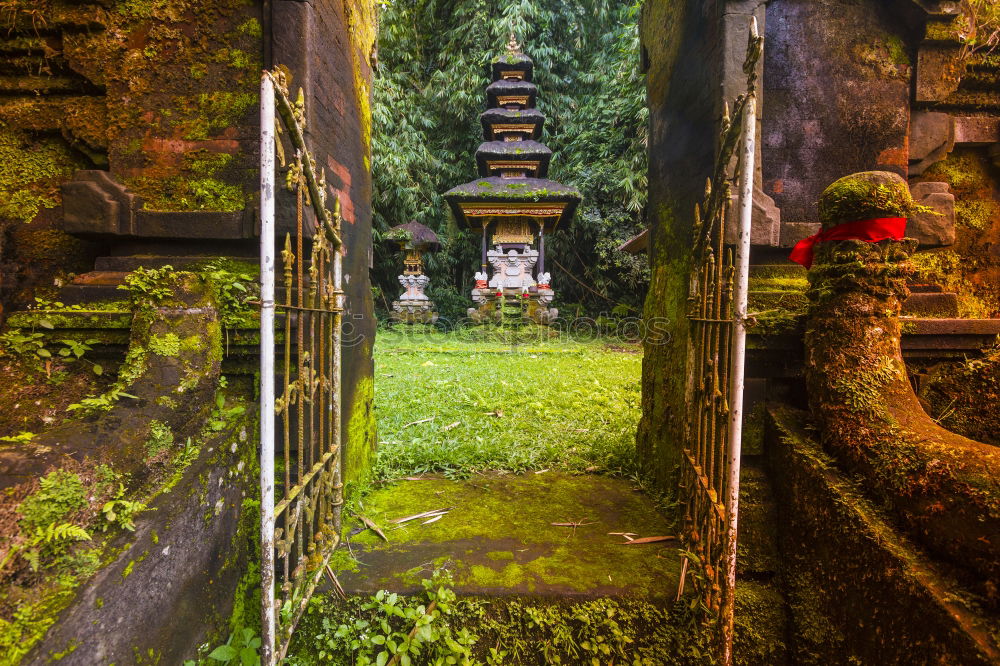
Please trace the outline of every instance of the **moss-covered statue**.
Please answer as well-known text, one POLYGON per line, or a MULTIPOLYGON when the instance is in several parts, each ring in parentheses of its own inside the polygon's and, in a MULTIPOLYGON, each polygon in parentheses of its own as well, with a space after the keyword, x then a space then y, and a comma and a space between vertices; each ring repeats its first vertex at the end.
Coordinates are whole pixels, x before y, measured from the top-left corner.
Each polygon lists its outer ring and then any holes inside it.
POLYGON ((856 474, 866 490, 892 513, 907 533, 948 564, 994 607, 1000 603, 1000 448, 969 439, 943 429, 926 414, 909 382, 900 349, 900 305, 909 292, 906 285, 912 270, 909 260, 917 242, 902 238, 902 230, 881 241, 857 240, 866 236, 842 232, 909 216, 917 209, 903 178, 888 172, 862 172, 838 180, 824 191, 818 203, 822 228, 809 275, 811 308, 806 337, 806 373, 811 411, 821 433, 824 448, 845 468, 856 474))

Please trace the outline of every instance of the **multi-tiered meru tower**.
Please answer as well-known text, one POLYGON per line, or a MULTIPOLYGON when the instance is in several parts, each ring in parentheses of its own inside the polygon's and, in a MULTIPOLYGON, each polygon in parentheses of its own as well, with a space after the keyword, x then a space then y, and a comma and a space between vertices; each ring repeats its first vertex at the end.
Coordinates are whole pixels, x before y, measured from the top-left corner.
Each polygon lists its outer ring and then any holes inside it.
POLYGON ((476 158, 480 179, 456 187, 444 194, 459 225, 482 234, 482 261, 471 296, 477 307, 469 308, 469 315, 476 321, 499 320, 505 311, 516 309, 542 325, 550 322, 559 314, 550 305, 554 295, 545 266, 545 236, 570 224, 582 197, 576 189, 546 179, 552 151, 539 141, 545 117, 535 108, 537 89, 532 82, 533 64, 512 38, 508 54, 492 62, 492 82, 487 88, 487 110, 480 116, 485 140, 478 148, 476 158))

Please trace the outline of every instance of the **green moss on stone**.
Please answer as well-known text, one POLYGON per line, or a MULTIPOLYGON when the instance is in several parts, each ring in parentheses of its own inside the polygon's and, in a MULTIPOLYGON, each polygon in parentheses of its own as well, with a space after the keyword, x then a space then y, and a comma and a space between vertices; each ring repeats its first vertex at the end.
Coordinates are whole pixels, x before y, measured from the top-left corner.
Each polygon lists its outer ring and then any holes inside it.
POLYGON ((155 334, 150 337, 148 345, 150 351, 160 356, 173 357, 179 355, 181 346, 180 340, 175 333, 167 333, 165 334, 155 334))
POLYGON ((390 575, 390 579, 371 579, 380 584, 407 584, 426 558, 448 560, 458 585, 480 590, 504 589, 525 594, 541 594, 554 589, 594 592, 604 588, 623 590, 640 598, 662 598, 669 595, 667 580, 677 580, 680 561, 672 549, 631 547, 607 532, 633 532, 646 536, 669 534, 671 530, 666 520, 622 480, 548 472, 543 475, 529 474, 522 477, 477 477, 475 483, 434 479, 399 483, 369 495, 364 502, 366 516, 384 526, 390 520, 437 508, 454 507, 448 515, 426 526, 417 519, 389 532, 391 543, 384 544, 368 530, 352 538, 352 543, 377 551, 400 569, 415 557, 416 571, 374 572, 371 566, 360 569, 361 577, 390 575), (577 528, 553 526, 551 522, 590 522, 577 528), (599 495, 605 498, 599 505, 592 500, 599 495))
POLYGON ((42 208, 52 208, 60 204, 58 184, 78 169, 87 168, 87 164, 74 154, 68 145, 58 137, 33 137, 26 133, 9 128, 0 122, 0 217, 23 222, 31 222, 42 208))
POLYGON ((776 664, 786 663, 787 649, 785 642, 786 622, 784 598, 776 588, 770 585, 748 581, 738 581, 735 596, 735 611, 734 662, 739 665, 751 665, 770 666, 776 664))
MULTIPOLYGON (((343 471, 345 482, 362 482, 370 473, 375 445, 375 417, 373 408, 374 392, 374 382, 372 377, 368 376, 360 379, 354 387, 353 397, 346 423, 345 453, 343 471)), ((371 349, 366 342, 365 349, 371 349)))
POLYGON ((821 195, 818 203, 820 220, 824 230, 843 223, 881 217, 909 217, 918 212, 923 212, 927 210, 913 201, 906 181, 896 174, 888 172, 872 171, 857 173, 841 178, 826 188, 821 195))

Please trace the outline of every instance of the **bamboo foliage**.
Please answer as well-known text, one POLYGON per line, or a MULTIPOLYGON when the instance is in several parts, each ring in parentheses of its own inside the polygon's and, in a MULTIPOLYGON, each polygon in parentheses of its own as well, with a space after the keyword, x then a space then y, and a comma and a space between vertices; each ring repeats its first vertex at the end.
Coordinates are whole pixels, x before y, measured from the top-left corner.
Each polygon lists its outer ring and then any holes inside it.
POLYGON ((325 172, 318 168, 305 140, 305 100, 301 88, 293 102, 288 90, 286 73, 279 69, 265 74, 274 81, 276 112, 275 150, 285 171, 284 185, 293 194, 296 208, 295 234, 286 234, 281 255, 283 286, 275 300, 278 326, 283 334, 283 347, 278 374, 282 386, 274 402, 281 456, 275 468, 274 534, 270 545, 265 534, 264 547, 273 546, 275 569, 274 604, 269 606, 265 589, 264 612, 275 614, 277 627, 272 646, 276 662, 282 660, 294 630, 340 538, 343 486, 341 477, 340 354, 342 316, 341 263, 341 220, 339 200, 335 200, 332 211, 326 204, 325 172), (282 136, 286 136, 291 149, 281 146, 282 136), (287 165, 285 155, 293 156, 287 165))
POLYGON ((511 33, 535 62, 534 82, 540 86, 539 110, 546 115, 545 142, 555 153, 550 177, 580 190, 585 200, 571 227, 547 239, 549 256, 560 263, 550 266, 564 301, 608 309, 609 303, 597 293, 639 309, 648 278, 647 260, 615 249, 644 228, 647 181, 647 113, 637 25, 641 1, 581 0, 411 0, 387 4, 381 13, 378 61, 373 82, 372 125, 373 222, 375 237, 373 281, 386 295, 395 291, 398 259, 393 244, 378 242, 388 229, 411 218, 428 226, 444 240, 443 250, 426 257, 425 273, 431 277, 431 295, 446 318, 465 315, 475 267, 479 264, 479 242, 449 226, 449 209, 440 194, 477 176, 473 155, 483 138, 478 116, 484 109, 487 66, 494 57, 505 53, 511 33), (596 290, 591 292, 570 274, 596 290))
MULTIPOLYGON (((693 264, 689 281, 688 314, 693 363, 686 429, 686 442, 681 461, 680 497, 683 507, 682 540, 690 558, 700 565, 702 575, 695 577, 694 584, 707 614, 719 630, 720 642, 731 640, 731 632, 722 630, 731 624, 733 590, 727 582, 728 559, 735 550, 727 547, 737 536, 728 530, 726 499, 728 493, 730 452, 735 443, 729 441, 731 350, 735 324, 734 299, 734 252, 723 243, 732 182, 739 180, 743 165, 738 163, 734 174, 730 166, 744 130, 743 123, 749 103, 755 105, 756 67, 762 52, 762 39, 751 30, 743 71, 747 76, 747 90, 734 101, 732 114, 726 104, 721 121, 714 173, 707 179, 703 203, 695 207, 693 264)), ((732 652, 722 646, 719 654, 728 655, 732 652)))

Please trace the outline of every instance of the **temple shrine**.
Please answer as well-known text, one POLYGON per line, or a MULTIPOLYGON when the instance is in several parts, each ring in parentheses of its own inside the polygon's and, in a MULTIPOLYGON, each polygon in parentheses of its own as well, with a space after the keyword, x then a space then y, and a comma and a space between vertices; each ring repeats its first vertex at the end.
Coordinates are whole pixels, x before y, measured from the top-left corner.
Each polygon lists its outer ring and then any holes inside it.
POLYGON ((404 271, 397 279, 404 290, 398 299, 393 302, 390 316, 395 321, 406 323, 434 323, 438 317, 435 305, 424 292, 431 279, 423 272, 423 253, 440 250, 440 241, 432 230, 416 221, 411 221, 405 224, 398 225, 389 230, 386 236, 387 241, 396 244, 404 255, 404 271))
POLYGON ((487 110, 480 116, 485 139, 475 154, 480 179, 453 188, 444 194, 460 228, 472 230, 482 235, 481 267, 470 295, 476 306, 468 310, 469 317, 478 322, 502 319, 505 306, 516 306, 517 311, 539 324, 548 324, 558 316, 558 310, 550 306, 554 296, 550 275, 545 269, 545 236, 570 225, 582 197, 577 190, 546 178, 553 151, 540 142, 545 116, 536 109, 537 87, 532 81, 533 61, 521 51, 512 37, 506 55, 494 61, 491 68, 493 82, 486 88, 487 110))

